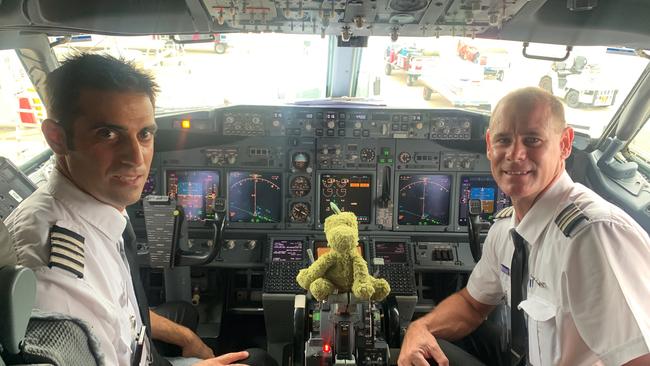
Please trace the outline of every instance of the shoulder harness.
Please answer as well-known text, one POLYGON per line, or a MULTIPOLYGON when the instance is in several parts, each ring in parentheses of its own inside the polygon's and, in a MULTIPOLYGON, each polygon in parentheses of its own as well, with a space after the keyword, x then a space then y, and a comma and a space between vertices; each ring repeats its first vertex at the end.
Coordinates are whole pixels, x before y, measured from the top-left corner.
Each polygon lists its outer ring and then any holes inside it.
POLYGON ((510 217, 514 214, 514 208, 512 205, 501 210, 495 214, 494 219, 501 219, 505 218, 510 217))
POLYGON ((68 229, 55 225, 50 230, 49 238, 51 250, 48 267, 52 268, 54 266, 60 268, 73 274, 79 278, 83 278, 84 270, 84 237, 68 229))
POLYGON ((578 224, 585 220, 590 221, 589 219, 578 206, 574 203, 570 203, 567 207, 564 208, 556 218, 555 222, 559 228, 563 233, 566 237, 570 237, 573 230, 577 228, 578 224))

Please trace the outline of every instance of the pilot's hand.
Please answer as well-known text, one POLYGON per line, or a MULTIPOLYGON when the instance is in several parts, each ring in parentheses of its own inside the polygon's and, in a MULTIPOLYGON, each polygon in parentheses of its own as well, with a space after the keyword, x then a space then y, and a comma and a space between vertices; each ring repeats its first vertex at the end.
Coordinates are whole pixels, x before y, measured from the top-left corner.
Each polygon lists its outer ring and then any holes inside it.
POLYGON ((182 357, 193 357, 197 358, 206 359, 213 358, 214 356, 212 349, 205 344, 196 333, 192 332, 187 332, 192 334, 189 335, 190 339, 182 348, 182 357))
POLYGON ((249 356, 248 352, 244 351, 240 352, 228 353, 217 357, 201 361, 201 362, 194 364, 194 366, 224 366, 228 365, 233 366, 247 366, 239 363, 233 363, 241 360, 248 358, 249 356))
POLYGON ((434 336, 427 330, 426 326, 415 320, 408 328, 404 338, 398 360, 398 366, 429 366, 427 359, 433 359, 437 362, 439 366, 449 366, 449 361, 443 352, 434 336))

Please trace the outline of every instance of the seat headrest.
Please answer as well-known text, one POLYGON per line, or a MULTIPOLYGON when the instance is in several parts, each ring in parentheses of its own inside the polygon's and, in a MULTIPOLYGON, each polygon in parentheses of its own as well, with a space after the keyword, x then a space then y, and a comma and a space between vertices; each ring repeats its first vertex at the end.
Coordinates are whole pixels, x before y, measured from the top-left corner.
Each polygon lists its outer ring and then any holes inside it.
POLYGON ((7 229, 5 225, 0 221, 0 268, 10 265, 17 265, 17 258, 12 241, 10 237, 7 229))

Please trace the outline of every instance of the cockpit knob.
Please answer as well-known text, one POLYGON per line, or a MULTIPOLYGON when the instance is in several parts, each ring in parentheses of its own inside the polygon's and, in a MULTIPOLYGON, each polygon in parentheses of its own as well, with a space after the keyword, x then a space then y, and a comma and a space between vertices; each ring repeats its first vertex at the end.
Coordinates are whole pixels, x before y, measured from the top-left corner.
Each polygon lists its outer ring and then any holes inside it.
POLYGON ((236 244, 234 240, 230 240, 226 241, 225 245, 224 245, 226 249, 231 250, 235 248, 235 244, 236 244))
POLYGON ((236 156, 234 154, 230 154, 229 156, 228 154, 227 160, 230 165, 231 165, 235 164, 236 160, 236 156))
POLYGON ((253 250, 256 246, 257 243, 256 240, 250 240, 246 242, 245 247, 246 249, 253 250))

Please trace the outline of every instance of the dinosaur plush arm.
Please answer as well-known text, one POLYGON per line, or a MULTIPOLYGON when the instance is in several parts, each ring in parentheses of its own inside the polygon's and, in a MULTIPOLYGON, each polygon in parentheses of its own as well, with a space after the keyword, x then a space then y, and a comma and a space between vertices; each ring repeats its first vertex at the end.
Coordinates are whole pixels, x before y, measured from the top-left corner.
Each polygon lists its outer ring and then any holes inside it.
POLYGON ((355 256, 353 259, 353 269, 354 281, 364 281, 362 282, 368 281, 369 275, 368 267, 366 261, 360 256, 355 256))
POLYGON ((318 258, 313 264, 312 264, 307 268, 300 270, 297 279, 298 284, 303 288, 308 289, 311 283, 315 280, 319 278, 323 277, 326 272, 335 262, 335 258, 330 252, 318 258))

